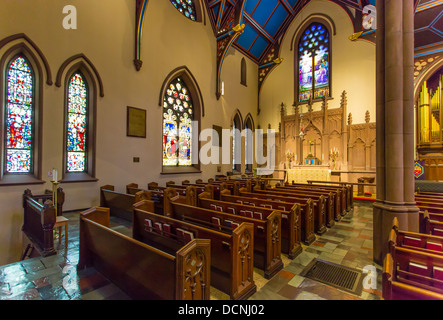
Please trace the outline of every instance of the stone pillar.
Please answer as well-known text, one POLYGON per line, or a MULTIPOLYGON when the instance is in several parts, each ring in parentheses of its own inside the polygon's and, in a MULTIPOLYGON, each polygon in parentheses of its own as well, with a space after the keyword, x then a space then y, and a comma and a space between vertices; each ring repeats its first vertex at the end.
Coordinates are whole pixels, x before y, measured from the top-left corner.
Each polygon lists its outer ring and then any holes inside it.
POLYGON ((414 128, 413 119, 414 105, 410 95, 413 91, 414 19, 414 9, 413 0, 377 0, 377 79, 377 134, 377 174, 376 179, 377 183, 376 200, 374 207, 374 230, 373 234, 374 244, 374 261, 381 266, 388 250, 387 241, 392 225, 393 218, 397 216, 402 230, 417 231, 418 221, 418 209, 415 204, 414 195, 413 163, 414 149, 413 136, 414 128))

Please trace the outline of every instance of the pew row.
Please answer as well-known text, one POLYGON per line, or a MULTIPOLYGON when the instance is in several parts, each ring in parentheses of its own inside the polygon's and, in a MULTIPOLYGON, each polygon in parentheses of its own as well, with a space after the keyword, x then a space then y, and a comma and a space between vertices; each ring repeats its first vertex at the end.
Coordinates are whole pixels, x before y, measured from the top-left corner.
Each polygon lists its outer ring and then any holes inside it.
POLYGON ((115 191, 115 187, 112 185, 107 185, 100 187, 100 207, 105 207, 110 209, 111 216, 115 216, 128 221, 132 221, 132 205, 142 200, 151 200, 153 194, 148 191, 144 190, 139 190, 134 194, 120 193, 115 191))
POLYGON ((418 233, 401 230, 400 231, 398 219, 394 217, 393 228, 393 232, 391 232, 388 244, 390 248, 394 246, 405 248, 413 250, 418 250, 430 253, 443 255, 443 237, 433 235, 429 234, 418 233))
POLYGON ((186 197, 178 195, 168 199, 168 205, 165 201, 165 210, 164 215, 180 220, 188 221, 192 223, 201 224, 205 223, 205 226, 211 226, 215 229, 219 228, 218 223, 229 223, 231 227, 244 222, 248 222, 254 224, 254 266, 264 271, 264 277, 269 279, 284 267, 281 257, 281 213, 276 211, 269 215, 266 220, 262 220, 211 210, 200 208, 195 205, 186 204, 186 197), (216 220, 218 225, 214 226, 216 220))
MULTIPOLYGON (((294 230, 295 241, 301 240, 300 241, 307 245, 311 244, 315 239, 313 214, 314 208, 314 203, 310 198, 306 201, 296 201, 292 199, 277 200, 273 201, 272 199, 263 199, 255 197, 250 197, 236 196, 226 192, 221 193, 221 200, 227 202, 237 203, 254 206, 285 211, 292 211, 298 207, 300 208, 300 217, 298 221, 296 218, 295 225, 295 229, 300 231, 298 233, 294 230)), ((284 237, 284 222, 285 218, 284 213, 282 213, 282 237, 284 237)), ((282 251, 285 252, 284 245, 282 242, 282 251)), ((290 229, 289 231, 289 237, 292 237, 290 229)))
POLYGON ((298 183, 292 182, 292 184, 286 184, 282 187, 294 188, 304 190, 319 190, 336 192, 337 194, 338 204, 336 204, 336 208, 340 211, 342 216, 346 215, 347 212, 351 210, 351 204, 349 195, 351 191, 348 186, 333 186, 305 184, 298 183))
POLYGON ((383 277, 382 279, 383 287, 382 291, 384 300, 443 300, 443 295, 435 292, 402 282, 397 279, 396 264, 391 254, 388 253, 385 258, 383 266, 383 277))
POLYGON ((306 245, 312 244, 316 240, 315 233, 315 213, 319 206, 320 206, 319 201, 315 201, 310 198, 304 198, 288 197, 275 194, 271 194, 251 193, 245 192, 241 188, 239 197, 248 199, 248 201, 267 201, 272 203, 272 205, 278 207, 287 203, 293 204, 297 203, 302 205, 303 214, 301 215, 302 219, 301 238, 302 242, 306 245))
MULTIPOLYGON (((318 195, 310 193, 300 193, 288 191, 287 192, 279 191, 274 189, 270 189, 264 190, 254 189, 252 195, 260 194, 268 196, 278 196, 286 198, 301 199, 311 199, 315 201, 314 210, 314 219, 315 232, 320 235, 324 234, 327 229, 325 224, 327 213, 327 206, 330 210, 330 208, 327 204, 331 198, 323 195, 318 195)), ((246 193, 241 192, 242 196, 246 193)))
POLYGON ((253 254, 254 250, 253 231, 253 225, 249 223, 242 223, 230 233, 220 230, 214 230, 210 228, 160 215, 150 212, 149 201, 145 200, 134 204, 133 238, 145 243, 167 249, 178 247, 193 238, 209 239, 211 246, 211 285, 229 295, 232 300, 241 300, 246 299, 256 292, 256 286, 253 279, 253 254))
POLYGON ((440 254, 430 253, 418 248, 411 249, 404 247, 400 247, 395 244, 395 231, 391 229, 389 244, 390 248, 389 252, 394 260, 396 279, 401 282, 420 288, 438 293, 443 295, 443 255, 440 254))
POLYGON ((173 254, 168 253, 117 232, 109 228, 110 208, 95 207, 81 213, 80 222, 80 258, 77 266, 78 270, 93 267, 121 289, 133 299, 142 300, 150 299, 155 300, 210 300, 210 241, 206 239, 194 239, 180 248, 173 254))
MULTIPOLYGON (((223 212, 245 216, 262 220, 266 220, 269 215, 278 210, 282 216, 281 221, 281 248, 282 252, 287 254, 290 259, 293 259, 302 252, 301 241, 301 227, 300 223, 301 219, 301 209, 299 204, 293 204, 290 210, 272 209, 254 206, 249 203, 228 202, 221 200, 216 200, 212 199, 209 193, 202 193, 199 195, 198 206, 202 208, 223 212)), ((223 193, 230 192, 228 189, 222 191, 221 198, 223 198, 223 193)))
POLYGON ((277 192, 290 193, 295 194, 301 196, 307 196, 315 198, 321 196, 325 197, 325 212, 316 220, 318 233, 321 234, 326 232, 326 225, 335 220, 339 221, 343 215, 342 211, 341 202, 338 193, 334 191, 323 190, 301 189, 297 187, 270 187, 268 184, 265 189, 277 192))

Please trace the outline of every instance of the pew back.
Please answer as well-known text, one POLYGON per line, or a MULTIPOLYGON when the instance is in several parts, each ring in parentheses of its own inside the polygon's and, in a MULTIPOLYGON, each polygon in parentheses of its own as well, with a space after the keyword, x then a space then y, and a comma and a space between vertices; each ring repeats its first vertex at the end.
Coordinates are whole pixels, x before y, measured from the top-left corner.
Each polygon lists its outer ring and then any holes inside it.
POLYGON ((105 215, 109 215, 110 210, 106 208, 91 208, 81 214, 80 223, 80 259, 78 265, 78 269, 93 267, 113 282, 125 292, 134 299, 197 300, 208 300, 210 280, 208 260, 210 262, 210 245, 208 240, 195 239, 177 251, 175 255, 169 254, 112 230, 108 227, 88 218, 88 214, 93 211, 96 216, 100 211, 105 215))

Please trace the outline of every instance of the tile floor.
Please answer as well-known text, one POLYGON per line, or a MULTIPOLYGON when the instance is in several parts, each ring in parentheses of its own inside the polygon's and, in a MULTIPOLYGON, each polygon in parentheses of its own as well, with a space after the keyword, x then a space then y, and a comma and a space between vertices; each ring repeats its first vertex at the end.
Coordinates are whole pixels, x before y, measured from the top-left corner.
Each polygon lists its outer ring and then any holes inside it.
MULTIPOLYGON (((254 300, 379 300, 381 296, 381 268, 372 262, 372 202, 356 202, 354 209, 349 212, 347 216, 321 236, 317 236, 317 240, 303 251, 299 256, 292 260, 283 255, 284 268, 270 280, 265 279, 261 270, 255 269, 254 276, 258 291, 249 299, 254 300), (377 267, 377 290, 369 289, 364 289, 361 295, 357 296, 303 277, 299 274, 315 258, 361 270, 368 265, 377 267)), ((111 282, 91 268, 77 272, 76 267, 78 261, 79 247, 78 213, 68 213, 64 215, 69 219, 69 246, 66 251, 62 242, 57 255, 49 257, 28 259, 23 261, 0 267, 0 300, 129 300, 130 298, 111 282)), ((130 226, 113 218, 111 224, 112 228, 125 234, 130 234, 130 226)), ((227 295, 211 287, 211 300, 228 300, 227 295)))

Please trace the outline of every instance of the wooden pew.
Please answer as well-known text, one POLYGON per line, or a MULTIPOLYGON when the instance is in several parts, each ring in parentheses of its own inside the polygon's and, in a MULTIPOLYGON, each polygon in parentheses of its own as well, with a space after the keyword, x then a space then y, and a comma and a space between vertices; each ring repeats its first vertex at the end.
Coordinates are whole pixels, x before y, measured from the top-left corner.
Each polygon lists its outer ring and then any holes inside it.
POLYGON ((419 229, 420 233, 433 235, 438 236, 442 236, 443 238, 443 214, 434 213, 426 211, 419 211, 419 229))
POLYGON ((151 200, 153 194, 148 191, 144 190, 139 191, 134 194, 121 193, 114 191, 115 187, 112 185, 107 185, 100 187, 100 206, 105 207, 110 209, 110 214, 112 215, 128 221, 132 221, 132 209, 133 204, 142 200, 151 200))
POLYGON ((399 223, 397 218, 394 218, 393 227, 394 233, 390 233, 389 244, 390 247, 394 246, 401 247, 414 250, 418 250, 430 253, 443 255, 443 237, 422 233, 417 233, 405 231, 399 229, 399 223))
MULTIPOLYGON (((295 187, 289 186, 277 186, 274 188, 267 186, 267 190, 273 190, 283 192, 290 192, 295 194, 304 195, 318 195, 316 196, 323 195, 326 199, 326 214, 323 219, 325 225, 329 221, 337 220, 338 222, 346 213, 346 208, 343 213, 342 205, 342 201, 340 201, 341 191, 338 192, 334 191, 318 189, 316 190, 309 188, 305 188, 295 187)), ((322 231, 325 232, 326 228, 322 231)))
MULTIPOLYGON (((226 189, 230 190, 235 196, 240 188, 246 188, 250 191, 258 183, 254 180, 228 180, 214 181, 213 179, 209 179, 208 184, 212 185, 214 189, 214 199, 220 200, 220 192, 226 189)), ((187 180, 182 181, 182 185, 186 186, 190 185, 194 185, 198 187, 205 186, 202 180, 196 180, 195 184, 192 184, 187 180)), ((171 183, 168 185, 172 187, 176 186, 171 183)))
POLYGON ((443 193, 431 192, 421 192, 419 188, 418 189, 415 194, 418 195, 426 195, 430 196, 443 197, 443 193))
MULTIPOLYGON (((266 220, 260 220, 252 218, 200 208, 195 205, 184 204, 188 202, 185 197, 178 195, 170 198, 168 205, 165 201, 165 215, 177 219, 199 224, 205 223, 205 226, 211 226, 214 220, 236 224, 240 224, 244 222, 248 222, 254 224, 254 266, 264 271, 265 278, 269 279, 284 267, 281 257, 281 216, 280 212, 274 212, 268 216, 266 220)), ((218 229, 218 226, 213 226, 213 228, 218 229)))
POLYGON ((285 184, 284 187, 292 187, 302 189, 319 190, 323 190, 337 192, 337 199, 342 199, 336 207, 341 213, 343 217, 347 212, 351 210, 351 204, 349 199, 351 192, 349 186, 342 186, 320 185, 304 184, 292 182, 292 184, 285 184))
MULTIPOLYGON (((255 194, 254 197, 229 195, 231 194, 222 191, 221 198, 222 201, 254 205, 257 207, 262 207, 286 211, 291 211, 298 206, 300 207, 300 220, 295 220, 295 230, 300 230, 300 232, 293 231, 297 242, 298 237, 300 237, 300 241, 307 245, 309 245, 315 241, 314 222, 314 203, 310 198, 305 201, 300 201, 292 199, 284 198, 284 200, 274 200, 265 198, 267 197, 258 198, 255 194)), ((285 218, 283 212, 282 217, 282 237, 284 237, 284 224, 285 218)), ((284 245, 282 242, 282 252, 285 252, 284 245)), ((292 235, 288 236, 292 238, 292 235)))
MULTIPOLYGON (((258 219, 264 220, 275 211, 279 211, 282 217, 281 222, 281 244, 282 252, 287 254, 290 259, 293 259, 302 252, 301 241, 301 209, 299 204, 293 204, 290 210, 272 209, 250 205, 253 203, 241 204, 237 202, 233 202, 221 200, 212 199, 208 193, 203 193, 199 195, 198 206, 207 209, 234 214, 246 215, 247 212, 250 217, 258 219)), ((230 193, 230 190, 223 190, 221 196, 223 200, 223 193, 230 193)))
POLYGON ((319 204, 315 208, 314 214, 315 214, 314 218, 315 232, 320 235, 326 232, 326 223, 328 214, 327 213, 330 208, 328 205, 330 197, 326 197, 325 195, 320 195, 312 193, 302 193, 290 191, 285 191, 273 189, 262 190, 255 188, 253 194, 263 194, 273 196, 280 196, 290 198, 288 197, 300 198, 311 199, 317 202, 319 204))
POLYGON ((398 247, 396 244, 396 234, 395 230, 391 230, 389 241, 389 252, 393 259, 395 272, 397 281, 423 289, 443 294, 443 255, 439 254, 429 253, 421 249, 417 250, 404 247, 398 247))
POLYGON ((148 244, 169 248, 174 248, 180 246, 191 238, 209 239, 211 246, 211 285, 224 292, 229 295, 231 299, 236 300, 246 299, 256 292, 256 287, 253 277, 253 254, 254 250, 253 231, 253 225, 249 223, 243 223, 229 233, 222 230, 220 231, 149 212, 149 201, 145 200, 134 204, 133 234, 133 238, 148 244), (184 238, 185 232, 188 238, 184 238))
POLYGON ((38 200, 39 197, 33 196, 30 190, 26 189, 23 195, 24 221, 22 228, 23 235, 25 236, 24 241, 27 245, 22 255, 21 260, 23 260, 28 257, 32 258, 38 256, 46 257, 57 254, 54 246, 54 236, 53 232, 56 219, 56 211, 51 200, 46 199, 43 205, 38 200))
POLYGON ((80 220, 80 258, 76 269, 80 270, 92 266, 134 299, 177 300, 209 300, 210 296, 210 241, 205 239, 195 239, 180 248, 172 254, 163 251, 117 232, 109 228, 109 218, 110 212, 109 208, 96 207, 82 212, 80 220))
POLYGON ((383 286, 382 292, 384 300, 443 300, 443 294, 441 294, 405 283, 401 282, 397 279, 396 264, 391 254, 387 254, 384 261, 383 268, 383 276, 382 280, 383 286))
POLYGON ((322 181, 308 180, 307 183, 308 184, 312 186, 317 186, 315 185, 324 186, 332 186, 340 188, 342 187, 347 189, 347 200, 348 204, 352 209, 354 206, 354 185, 355 183, 336 181, 322 181))

